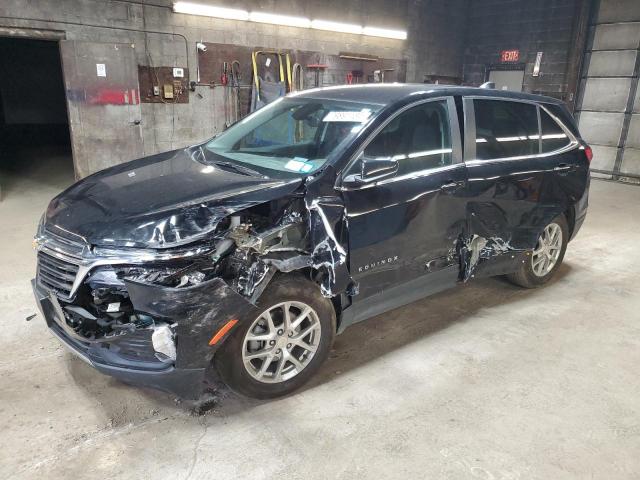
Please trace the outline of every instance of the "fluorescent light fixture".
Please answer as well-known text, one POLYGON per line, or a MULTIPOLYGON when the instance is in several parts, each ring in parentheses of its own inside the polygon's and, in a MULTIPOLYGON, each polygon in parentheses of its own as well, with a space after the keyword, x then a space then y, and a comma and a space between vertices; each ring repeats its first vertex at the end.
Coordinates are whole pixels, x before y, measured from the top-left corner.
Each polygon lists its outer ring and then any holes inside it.
POLYGON ((407 39, 407 33, 406 31, 386 29, 374 27, 364 27, 362 31, 363 35, 373 36, 396 39, 405 40, 407 39))
POLYGON ((309 28, 311 24, 310 19, 302 17, 287 16, 281 15, 258 12, 253 11, 249 15, 249 20, 255 22, 287 26, 303 28, 309 28))
POLYGON ((362 34, 363 27, 353 24, 349 24, 320 20, 312 20, 311 24, 311 28, 321 30, 323 30, 344 33, 358 34, 362 34))
POLYGON ((405 40, 407 36, 407 31, 396 30, 374 27, 363 27, 359 25, 317 19, 313 20, 303 17, 289 16, 255 11, 249 12, 245 10, 221 7, 185 1, 175 1, 173 5, 173 12, 178 13, 205 16, 224 19, 248 21, 301 28, 310 28, 327 31, 360 35, 364 35, 395 39, 405 40))
POLYGON ((238 20, 249 20, 249 12, 243 10, 219 7, 195 3, 190 2, 178 1, 173 4, 173 11, 177 13, 181 13, 206 16, 225 19, 238 20))

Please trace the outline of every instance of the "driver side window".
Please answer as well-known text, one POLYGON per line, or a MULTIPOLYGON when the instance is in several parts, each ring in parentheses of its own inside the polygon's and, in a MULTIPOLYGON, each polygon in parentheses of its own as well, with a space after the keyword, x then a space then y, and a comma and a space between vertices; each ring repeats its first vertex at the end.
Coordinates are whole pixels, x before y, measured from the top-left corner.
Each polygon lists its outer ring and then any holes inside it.
POLYGON ((447 101, 440 100, 422 104, 409 109, 396 117, 379 132, 366 148, 363 157, 376 159, 385 158, 391 158, 398 161, 398 170, 396 175, 403 175, 422 171, 452 164, 452 150, 447 101))

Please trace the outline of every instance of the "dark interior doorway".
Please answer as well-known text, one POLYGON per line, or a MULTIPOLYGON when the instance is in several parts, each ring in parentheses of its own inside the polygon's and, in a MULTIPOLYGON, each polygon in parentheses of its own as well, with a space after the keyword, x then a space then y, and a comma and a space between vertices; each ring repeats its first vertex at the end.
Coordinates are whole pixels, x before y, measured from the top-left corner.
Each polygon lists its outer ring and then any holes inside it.
POLYGON ((47 185, 59 184, 63 186, 73 181, 74 175, 65 93, 58 41, 0 37, 0 123, 0 186, 2 196, 11 195, 23 188, 25 179, 33 186, 33 182, 43 182, 47 185))

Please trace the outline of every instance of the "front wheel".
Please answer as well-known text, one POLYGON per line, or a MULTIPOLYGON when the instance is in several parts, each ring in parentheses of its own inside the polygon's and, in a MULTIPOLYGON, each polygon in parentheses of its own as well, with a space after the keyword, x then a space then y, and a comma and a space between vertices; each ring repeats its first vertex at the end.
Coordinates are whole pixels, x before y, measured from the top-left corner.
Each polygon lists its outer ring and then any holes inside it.
POLYGON ((257 317, 244 319, 236 330, 221 348, 215 358, 216 365, 222 379, 231 389, 246 396, 262 399, 272 398, 288 394, 302 386, 319 368, 329 353, 336 332, 336 316, 332 303, 321 295, 317 284, 301 276, 293 275, 276 278, 263 293, 258 304, 261 312, 257 317))
POLYGON ((509 280, 518 285, 527 288, 535 288, 540 286, 547 282, 552 278, 562 262, 564 257, 568 241, 568 227, 566 219, 564 215, 560 215, 546 226, 539 237, 535 248, 528 257, 528 260, 521 265, 518 271, 507 276, 509 280))

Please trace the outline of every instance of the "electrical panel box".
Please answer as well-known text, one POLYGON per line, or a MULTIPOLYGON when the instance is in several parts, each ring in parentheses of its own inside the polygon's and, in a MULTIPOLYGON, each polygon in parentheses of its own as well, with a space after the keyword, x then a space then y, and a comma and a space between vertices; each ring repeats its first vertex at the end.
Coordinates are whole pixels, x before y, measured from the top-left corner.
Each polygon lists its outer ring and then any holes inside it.
POLYGON ((138 67, 138 77, 140 92, 140 101, 143 103, 189 103, 189 78, 187 68, 182 69, 184 77, 174 77, 174 67, 151 67, 140 65, 138 67))

